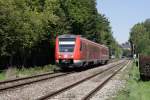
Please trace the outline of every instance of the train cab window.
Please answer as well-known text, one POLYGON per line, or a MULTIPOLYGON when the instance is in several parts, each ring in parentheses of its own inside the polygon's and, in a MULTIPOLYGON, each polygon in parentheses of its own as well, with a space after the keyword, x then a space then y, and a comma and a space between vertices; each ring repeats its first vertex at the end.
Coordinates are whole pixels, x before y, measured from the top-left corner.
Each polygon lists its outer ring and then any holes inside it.
POLYGON ((75 41, 75 38, 59 38, 59 41, 75 41))
POLYGON ((74 50, 74 45, 59 45, 59 51, 62 52, 73 52, 74 50))
POLYGON ((62 52, 73 52, 74 50, 75 42, 75 38, 60 38, 59 41, 59 51, 62 52))

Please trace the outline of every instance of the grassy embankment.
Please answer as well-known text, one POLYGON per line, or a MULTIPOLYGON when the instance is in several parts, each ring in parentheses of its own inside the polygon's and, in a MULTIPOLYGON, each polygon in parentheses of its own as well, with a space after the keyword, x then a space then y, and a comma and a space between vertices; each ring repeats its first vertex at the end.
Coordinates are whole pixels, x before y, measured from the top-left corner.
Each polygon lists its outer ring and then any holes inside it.
POLYGON ((0 80, 4 80, 5 78, 5 73, 2 71, 0 71, 0 80))
POLYGON ((125 88, 119 92, 119 93, 115 99, 113 100, 150 100, 150 81, 144 82, 140 80, 140 76, 139 72, 138 67, 137 68, 134 62, 133 65, 133 66, 130 71, 129 75, 129 79, 127 79, 127 83, 125 88))
POLYGON ((36 67, 26 68, 22 67, 21 69, 18 69, 14 67, 15 68, 11 68, 9 69, 4 71, 0 71, 0 80, 3 80, 11 78, 16 78, 28 76, 34 75, 47 72, 53 72, 56 67, 55 65, 45 65, 47 66, 36 67))

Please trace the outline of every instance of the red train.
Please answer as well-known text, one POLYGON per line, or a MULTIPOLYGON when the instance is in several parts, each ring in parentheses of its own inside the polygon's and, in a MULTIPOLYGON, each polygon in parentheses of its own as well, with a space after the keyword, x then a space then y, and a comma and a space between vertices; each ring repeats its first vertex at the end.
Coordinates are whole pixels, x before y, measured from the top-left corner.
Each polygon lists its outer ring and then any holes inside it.
POLYGON ((56 38, 55 59, 57 64, 61 65, 62 68, 74 67, 78 67, 90 65, 103 63, 107 63, 107 62, 109 59, 109 51, 108 47, 96 43, 91 41, 84 38, 79 35, 61 35, 56 38))

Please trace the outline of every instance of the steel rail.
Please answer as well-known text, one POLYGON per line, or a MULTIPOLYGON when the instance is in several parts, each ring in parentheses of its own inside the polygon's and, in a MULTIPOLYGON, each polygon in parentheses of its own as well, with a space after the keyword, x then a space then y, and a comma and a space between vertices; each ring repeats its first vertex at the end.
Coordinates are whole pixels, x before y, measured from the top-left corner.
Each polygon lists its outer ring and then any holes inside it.
MULTIPOLYGON (((24 85, 28 85, 33 83, 42 81, 55 78, 65 76, 69 74, 72 74, 70 73, 59 73, 61 74, 57 73, 58 75, 53 74, 54 76, 48 76, 48 77, 35 80, 31 81, 23 82, 21 83, 8 86, 7 86, 0 88, 0 91, 4 91, 5 90, 19 87, 24 85)), ((28 78, 24 78, 27 79, 32 79, 32 77, 28 78)), ((15 82, 15 80, 11 81, 9 82, 15 82)), ((7 84, 7 82, 4 82, 4 84, 7 84)), ((37 77, 40 78, 40 75, 37 77)), ((24 79, 20 79, 18 80, 22 80, 24 79)), ((36 77, 35 75, 34 78, 36 77)), ((44 76, 43 74, 42 76, 44 76)), ((51 75, 52 75, 52 74, 51 74, 51 75)))
MULTIPOLYGON (((5 81, 0 81, 0 85, 3 84, 12 82, 19 81, 27 79, 40 77, 43 76, 55 74, 60 73, 58 72, 53 73, 55 72, 46 72, 48 73, 44 73, 36 75, 24 77, 12 79, 4 80, 5 81)), ((112 63, 112 62, 111 61, 111 63, 112 63)), ((109 62, 109 64, 110 64, 110 63, 109 62)))
POLYGON ((22 80, 33 78, 41 77, 42 76, 55 74, 57 73, 49 72, 47 73, 45 73, 31 76, 19 78, 12 79, 1 81, 0 80, 0 85, 6 83, 8 83, 22 80))
POLYGON ((13 79, 2 81, 0 81, 0 86, 5 84, 7 86, 3 87, 0 87, 0 91, 1 91, 9 89, 16 88, 21 86, 30 84, 41 81, 50 79, 63 76, 73 73, 75 72, 71 72, 65 73, 59 74, 59 73, 59 72, 54 73, 52 72, 47 72, 49 73, 45 73, 31 76, 27 77, 13 79), (50 76, 46 78, 38 79, 33 81, 23 82, 18 84, 14 84, 13 83, 13 82, 30 80, 34 78, 39 78, 43 76, 47 76, 48 75, 55 75, 55 76, 50 76), (11 82, 13 85, 9 85, 8 87, 6 84, 10 84, 11 82), (60 75, 56 75, 54 74, 58 74, 60 75))
POLYGON ((121 67, 110 76, 105 80, 103 80, 105 81, 100 84, 89 93, 84 97, 80 100, 90 100, 91 97, 95 95, 98 91, 104 87, 106 83, 110 81, 111 78, 115 76, 118 72, 130 63, 130 61, 126 64, 122 65, 122 67, 121 67))
POLYGON ((97 76, 97 75, 102 74, 102 73, 111 69, 115 67, 117 67, 125 63, 126 62, 122 62, 118 64, 114 64, 112 67, 102 70, 99 72, 93 75, 90 75, 90 76, 78 81, 79 82, 76 82, 70 85, 60 89, 61 90, 59 90, 52 92, 40 97, 40 98, 35 99, 38 100, 43 100, 54 97, 55 96, 63 92, 67 91, 67 90, 72 88, 90 79, 97 76))

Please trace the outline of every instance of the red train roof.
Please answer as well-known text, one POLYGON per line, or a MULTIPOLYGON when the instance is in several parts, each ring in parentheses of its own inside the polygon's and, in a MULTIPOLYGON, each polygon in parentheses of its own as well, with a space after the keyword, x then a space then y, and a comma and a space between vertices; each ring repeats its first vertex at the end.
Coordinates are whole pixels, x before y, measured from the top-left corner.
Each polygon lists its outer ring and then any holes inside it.
POLYGON ((108 49, 108 47, 104 45, 94 42, 85 38, 82 37, 80 38, 91 43, 95 45, 104 47, 104 48, 108 49))
POLYGON ((102 44, 96 43, 83 37, 80 35, 75 35, 69 34, 66 34, 58 36, 58 38, 74 38, 79 37, 83 40, 87 41, 95 45, 104 47, 104 48, 108 49, 108 47, 102 44))

